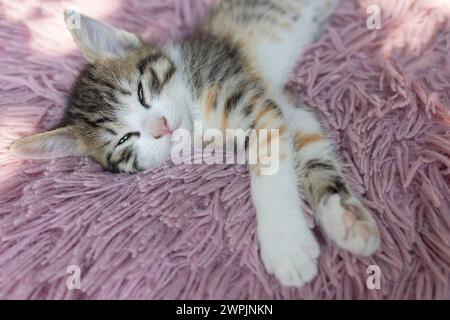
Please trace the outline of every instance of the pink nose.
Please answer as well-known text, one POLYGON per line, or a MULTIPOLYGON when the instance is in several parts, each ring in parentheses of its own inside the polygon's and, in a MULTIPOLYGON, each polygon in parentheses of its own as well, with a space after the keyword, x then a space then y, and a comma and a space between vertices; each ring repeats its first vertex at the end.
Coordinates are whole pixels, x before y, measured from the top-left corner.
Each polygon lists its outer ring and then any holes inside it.
POLYGON ((150 127, 148 128, 149 132, 153 135, 154 138, 158 139, 164 136, 170 135, 173 133, 169 126, 167 119, 163 116, 162 118, 155 121, 150 121, 153 122, 149 124, 150 127))

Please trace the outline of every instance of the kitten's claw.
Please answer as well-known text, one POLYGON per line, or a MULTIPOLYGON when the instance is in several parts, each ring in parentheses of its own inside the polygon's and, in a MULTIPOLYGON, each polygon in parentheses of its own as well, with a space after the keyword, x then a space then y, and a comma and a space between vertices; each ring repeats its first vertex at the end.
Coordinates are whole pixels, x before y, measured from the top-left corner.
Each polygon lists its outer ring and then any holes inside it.
POLYGON ((339 194, 334 194, 324 203, 319 206, 319 218, 327 235, 341 247, 355 254, 366 256, 370 255, 378 249, 380 241, 380 235, 376 224, 369 211, 353 196, 347 199, 342 199, 339 194))
POLYGON ((317 274, 317 258, 320 252, 318 244, 310 230, 301 225, 296 230, 296 225, 294 221, 284 232, 280 232, 273 228, 265 230, 266 232, 259 230, 262 261, 268 273, 272 274, 285 286, 301 286, 314 278, 317 274))

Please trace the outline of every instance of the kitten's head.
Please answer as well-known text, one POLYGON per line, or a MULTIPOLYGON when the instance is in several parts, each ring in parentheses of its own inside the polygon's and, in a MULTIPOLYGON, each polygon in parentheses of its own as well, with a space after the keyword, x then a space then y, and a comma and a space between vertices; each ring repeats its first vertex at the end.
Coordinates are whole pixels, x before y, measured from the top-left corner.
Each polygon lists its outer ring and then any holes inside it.
MULTIPOLYGON (((76 26, 71 25, 69 29, 88 62, 73 87, 62 125, 52 130, 21 139, 12 145, 10 150, 19 157, 30 159, 44 159, 71 156, 91 156, 107 170, 133 173, 159 164, 170 158, 172 132, 178 128, 191 129, 187 109, 188 97, 175 55, 159 47, 145 45, 136 35, 99 22, 82 15, 77 15, 80 23, 76 26)), ((69 20, 69 12, 64 17, 69 20)))

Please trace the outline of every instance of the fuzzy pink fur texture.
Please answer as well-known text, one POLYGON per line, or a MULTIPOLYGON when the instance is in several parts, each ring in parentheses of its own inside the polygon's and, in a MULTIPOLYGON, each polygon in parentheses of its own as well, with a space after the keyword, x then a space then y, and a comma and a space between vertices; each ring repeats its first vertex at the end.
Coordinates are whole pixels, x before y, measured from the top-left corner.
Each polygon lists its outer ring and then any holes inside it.
POLYGON ((381 229, 382 243, 380 251, 370 258, 359 258, 340 250, 322 237, 319 276, 303 288, 284 288, 264 270, 259 257, 255 229, 255 212, 250 198, 248 169, 244 166, 170 165, 131 176, 107 173, 89 159, 71 158, 48 161, 23 161, 8 154, 8 146, 20 137, 50 128, 61 118, 68 91, 84 61, 64 25, 63 8, 73 8, 92 16, 139 33, 148 41, 168 41, 187 34, 200 22, 211 0, 14 1, 1 0, 0 8, 0 298, 49 299, 359 299, 450 299, 450 53, 450 6, 447 1, 407 0, 360 1, 343 0, 332 17, 330 27, 318 42, 310 47, 291 78, 290 87, 297 96, 316 110, 333 138, 347 178, 354 190, 372 210, 381 229), (68 290, 66 268, 75 264, 81 269, 81 290, 68 290), (382 30, 367 28, 367 6, 380 5, 382 30), (380 266, 382 288, 370 290, 366 285, 369 265, 380 266))

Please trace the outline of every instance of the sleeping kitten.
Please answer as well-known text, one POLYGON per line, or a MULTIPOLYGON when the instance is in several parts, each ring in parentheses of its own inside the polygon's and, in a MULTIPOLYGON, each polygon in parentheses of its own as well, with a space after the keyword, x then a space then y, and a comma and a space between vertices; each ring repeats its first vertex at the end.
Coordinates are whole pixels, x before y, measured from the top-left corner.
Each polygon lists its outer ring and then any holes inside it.
MULTIPOLYGON (((260 163, 250 165, 252 198, 257 211, 257 232, 262 260, 268 272, 274 274, 285 286, 299 286, 316 277, 319 246, 307 224, 302 209, 298 189, 303 190, 306 199, 315 212, 316 218, 329 238, 345 249, 360 255, 371 255, 379 247, 379 232, 371 214, 352 193, 343 179, 331 147, 316 118, 305 106, 296 105, 286 97, 283 89, 285 82, 304 48, 320 34, 323 25, 338 0, 223 0, 213 8, 205 21, 193 35, 179 42, 161 45, 144 44, 138 36, 80 15, 80 29, 69 29, 88 62, 74 85, 62 124, 56 129, 21 139, 11 146, 11 151, 18 156, 29 159, 44 159, 69 156, 90 156, 109 171, 133 173, 153 167, 169 159, 173 143, 171 137, 176 129, 193 130, 193 121, 203 121, 205 128, 230 129, 279 129, 279 172, 274 175, 261 175, 260 163)), ((273 142, 268 137, 263 143, 269 145, 273 142)))

